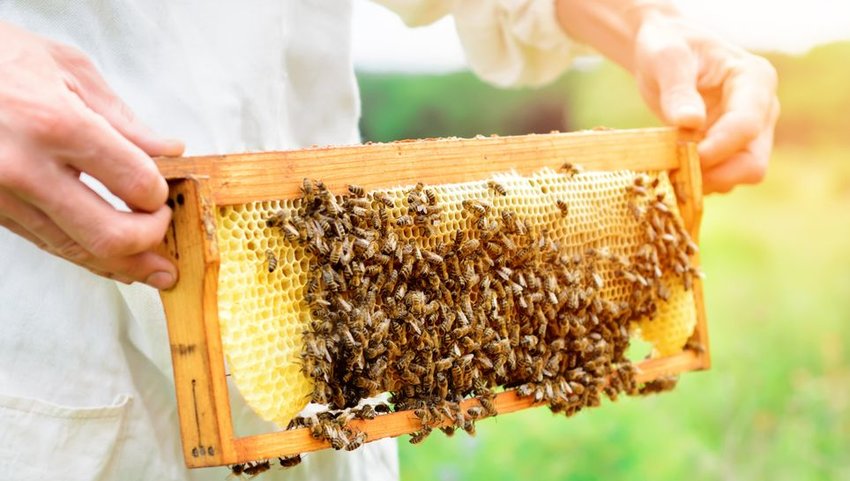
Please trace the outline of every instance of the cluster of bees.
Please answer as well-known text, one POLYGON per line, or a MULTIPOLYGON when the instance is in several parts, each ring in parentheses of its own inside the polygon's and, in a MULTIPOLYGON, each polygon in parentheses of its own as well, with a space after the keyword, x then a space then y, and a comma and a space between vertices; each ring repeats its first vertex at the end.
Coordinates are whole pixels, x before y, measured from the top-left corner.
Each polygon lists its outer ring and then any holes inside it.
MULTIPOLYGON (((626 357, 631 322, 655 313, 657 300, 670 296, 664 281, 674 274, 689 288, 696 271, 689 258, 697 249, 656 188, 659 180, 637 174, 627 193, 630 211, 645 228, 642 246, 630 255, 614 255, 604 248, 589 248, 582 253, 570 255, 544 230, 507 208, 497 208, 487 199, 465 199, 461 224, 451 236, 437 232, 443 210, 436 191, 419 184, 400 195, 370 191, 351 185, 345 195, 334 195, 319 181, 304 180, 301 198, 294 209, 277 213, 266 222, 280 230, 287 241, 304 245, 313 257, 304 297, 310 308, 312 322, 304 334, 303 369, 316 383, 311 401, 329 406, 329 412, 312 418, 295 418, 289 428, 309 427, 314 437, 327 440, 336 449, 353 449, 362 445, 367 436, 348 426, 348 421, 380 414, 355 407, 364 399, 388 392, 393 411, 412 410, 422 424, 409 441, 417 444, 437 427, 450 435, 458 428, 474 434, 474 421, 497 414, 494 404, 495 388, 510 388, 567 415, 600 403, 600 397, 670 388, 673 382, 637 387, 631 362, 626 357), (630 299, 616 302, 606 299, 602 292, 609 281, 630 285, 630 299), (463 410, 459 402, 473 396, 479 403, 463 410)), ((494 180, 488 183, 488 196, 504 196, 508 191, 494 180)), ((561 216, 569 216, 569 205, 563 200, 555 201, 561 216)), ((269 270, 276 264, 273 253, 268 253, 269 270)), ((576 174, 571 165, 564 167, 571 176, 576 174)))
MULTIPOLYGON (((267 460, 236 464, 232 465, 230 468, 233 475, 239 477, 246 476, 252 478, 271 469, 272 461, 267 460)), ((278 458, 279 463, 282 468, 291 468, 301 463, 301 456, 299 455, 288 457, 282 457, 278 458)))

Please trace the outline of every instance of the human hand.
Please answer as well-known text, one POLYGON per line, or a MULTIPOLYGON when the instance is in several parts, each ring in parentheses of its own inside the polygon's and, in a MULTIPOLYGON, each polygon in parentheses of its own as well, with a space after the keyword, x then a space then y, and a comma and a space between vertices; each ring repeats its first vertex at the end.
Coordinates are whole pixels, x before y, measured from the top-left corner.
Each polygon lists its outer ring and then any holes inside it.
POLYGON ((0 21, 0 225, 28 240, 44 250, 82 266, 97 274, 124 282, 141 281, 159 289, 170 288, 176 280, 176 268, 170 261, 152 251, 163 239, 172 212, 165 205, 168 188, 150 155, 181 155, 184 146, 178 141, 162 139, 140 123, 125 104, 113 93, 85 55, 76 49, 33 34, 0 21), (130 207, 132 212, 117 211, 79 179, 82 172, 98 180, 130 207))
POLYGON ((667 124, 704 131, 705 136, 698 146, 703 172, 703 188, 705 192, 727 192, 740 183, 758 183, 765 175, 773 143, 774 130, 780 109, 776 94, 777 73, 768 61, 727 43, 676 16, 658 13, 645 16, 638 29, 634 44, 633 70, 641 93, 648 104, 667 124))

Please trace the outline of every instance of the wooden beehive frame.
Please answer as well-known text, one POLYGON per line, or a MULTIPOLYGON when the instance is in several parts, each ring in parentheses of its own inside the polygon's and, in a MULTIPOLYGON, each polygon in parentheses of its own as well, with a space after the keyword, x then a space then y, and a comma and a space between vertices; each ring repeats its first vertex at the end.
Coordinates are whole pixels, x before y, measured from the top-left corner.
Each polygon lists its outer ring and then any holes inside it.
MULTIPOLYGON (((514 171, 525 176, 544 167, 556 168, 568 161, 592 170, 671 171, 683 219, 694 240, 698 239, 702 202, 700 167, 694 143, 675 129, 661 128, 619 131, 611 130, 510 137, 483 137, 472 139, 434 139, 343 147, 316 148, 285 152, 156 159, 161 172, 169 181, 173 220, 162 248, 177 264, 181 277, 174 289, 161 293, 168 323, 185 464, 191 468, 239 463, 318 450, 329 446, 326 442, 314 439, 306 428, 236 438, 233 429, 218 318, 217 292, 219 262, 216 241, 215 208, 219 206, 297 197, 304 177, 323 180, 332 192, 343 193, 351 182, 369 190, 416 183, 439 184, 479 180, 497 172, 514 171)), ((701 282, 696 278, 694 288, 698 319, 695 333, 687 349, 676 355, 643 361, 638 364, 638 383, 691 370, 708 369, 710 362, 701 282)), ((396 412, 367 421, 353 421, 354 426, 366 433, 369 441, 413 432, 421 428, 412 412, 396 412)), ((498 394, 495 405, 499 413, 507 413, 533 406, 532 400, 508 391, 498 394)), ((472 398, 465 405, 478 403, 472 398)))

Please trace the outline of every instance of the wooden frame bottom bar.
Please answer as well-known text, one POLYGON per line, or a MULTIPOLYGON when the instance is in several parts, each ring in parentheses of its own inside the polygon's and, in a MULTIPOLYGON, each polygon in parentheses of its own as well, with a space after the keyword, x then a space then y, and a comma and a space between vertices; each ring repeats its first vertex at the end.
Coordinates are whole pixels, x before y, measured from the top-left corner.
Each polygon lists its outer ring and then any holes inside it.
MULTIPOLYGON (((331 447, 329 443, 312 437, 308 428, 289 430, 239 438, 234 441, 236 456, 234 462, 242 463, 259 459, 270 459, 315 451, 331 447)), ((380 423, 353 419, 350 423, 351 427, 367 434, 367 442, 409 434, 422 429, 421 421, 410 411, 402 411, 379 416, 380 423)), ((642 383, 662 377, 703 368, 702 361, 698 353, 692 350, 686 350, 679 354, 663 358, 645 360, 636 365, 637 370, 636 381, 642 383)), ((535 403, 531 397, 520 397, 515 391, 511 390, 497 394, 494 404, 498 414, 506 414, 537 406, 542 406, 547 403, 535 403)), ((462 410, 479 404, 475 398, 469 398, 461 403, 462 410)))

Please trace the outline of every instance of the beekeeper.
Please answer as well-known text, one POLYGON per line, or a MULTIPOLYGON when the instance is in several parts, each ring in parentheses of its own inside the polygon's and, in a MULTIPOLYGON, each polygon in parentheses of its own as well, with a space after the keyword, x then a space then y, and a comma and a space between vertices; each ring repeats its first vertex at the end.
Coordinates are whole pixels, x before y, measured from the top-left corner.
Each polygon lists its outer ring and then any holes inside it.
MULTIPOLYGON (((360 108, 351 55, 351 2, 347 0, 168 1, 84 0, 69 2, 6 0, 0 3, 0 226, 0 397, 0 479, 79 480, 144 480, 223 479, 222 470, 186 470, 182 460, 167 336, 156 289, 172 287, 178 274, 169 261, 151 252, 163 237, 171 213, 165 205, 167 187, 150 156, 290 149, 315 144, 357 144, 360 108)), ((669 124, 705 130, 707 136, 699 145, 706 191, 727 191, 737 184, 760 181, 767 166, 778 109, 775 70, 764 60, 727 43, 681 18, 667 2, 631 0, 382 0, 410 25, 423 25, 452 14, 473 71, 486 80, 501 86, 539 85, 554 79, 570 64, 572 40, 592 46, 634 74, 646 103, 669 124)), ((272 470, 266 479, 395 479, 399 475, 394 441, 381 441, 351 453, 326 452, 313 455, 292 472, 272 470)), ((236 423, 254 430, 270 430, 239 403, 233 406, 236 423)))

